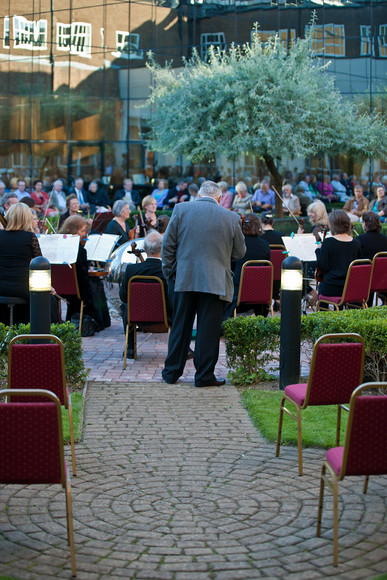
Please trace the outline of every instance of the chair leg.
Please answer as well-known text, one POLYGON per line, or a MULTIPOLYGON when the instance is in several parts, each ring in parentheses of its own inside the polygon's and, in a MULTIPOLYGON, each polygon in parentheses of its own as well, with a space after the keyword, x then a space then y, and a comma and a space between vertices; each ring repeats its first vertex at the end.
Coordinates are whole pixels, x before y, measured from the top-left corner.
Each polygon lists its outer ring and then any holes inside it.
POLYGON ((79 332, 81 335, 82 328, 83 316, 83 312, 84 304, 82 299, 81 301, 80 310, 79 327, 79 332))
POLYGON ((334 566, 338 566, 338 481, 336 476, 334 473, 333 478, 332 486, 333 498, 333 531, 334 553, 333 557, 334 561, 334 566))
POLYGON ((340 438, 341 420, 341 407, 342 406, 338 405, 337 413, 337 417, 336 436, 336 445, 337 447, 340 446, 340 438))
POLYGON ((324 497, 325 479, 326 468, 325 463, 324 463, 322 467, 320 479, 320 488, 319 499, 318 510, 317 521, 316 536, 320 538, 321 530, 321 525, 323 506, 324 497))
POLYGON ((285 397, 283 397, 280 404, 280 409, 279 420, 277 438, 276 449, 275 456, 278 457, 280 453, 281 436, 282 432, 283 414, 283 406, 285 401, 285 397))
POLYGON ((71 442, 72 462, 72 471, 74 478, 76 475, 76 470, 75 449, 75 445, 74 436, 73 425, 72 408, 70 400, 69 402, 68 408, 69 418, 70 442, 71 442))
POLYGON ((137 360, 137 331, 136 324, 133 325, 134 341, 134 360, 137 360))
POLYGON ((366 476, 365 477, 363 489, 363 494, 366 494, 368 489, 369 476, 368 475, 366 476))
POLYGON ((124 371, 126 369, 127 355, 128 338, 129 332, 129 324, 127 322, 126 326, 125 339, 124 356, 123 369, 124 371))
POLYGON ((71 559, 72 575, 74 577, 76 577, 76 569, 75 552, 74 537, 73 522, 72 507, 71 486, 69 478, 67 476, 66 481, 66 490, 65 488, 66 496, 66 511, 67 519, 68 537, 68 541, 70 548, 71 559))
POLYGON ((299 476, 303 476, 303 468, 302 447, 302 440, 301 419, 301 412, 299 407, 298 404, 296 408, 297 416, 297 428, 298 450, 298 454, 299 472, 299 476))

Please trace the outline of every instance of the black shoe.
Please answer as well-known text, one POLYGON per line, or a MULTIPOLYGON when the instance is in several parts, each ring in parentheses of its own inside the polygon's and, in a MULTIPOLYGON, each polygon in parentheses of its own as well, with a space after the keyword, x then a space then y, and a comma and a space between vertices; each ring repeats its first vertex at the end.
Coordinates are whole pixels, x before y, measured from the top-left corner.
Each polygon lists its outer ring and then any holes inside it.
POLYGON ((218 387, 224 385, 225 385, 226 381, 225 379, 215 379, 209 383, 197 384, 194 386, 198 388, 209 387, 218 387))

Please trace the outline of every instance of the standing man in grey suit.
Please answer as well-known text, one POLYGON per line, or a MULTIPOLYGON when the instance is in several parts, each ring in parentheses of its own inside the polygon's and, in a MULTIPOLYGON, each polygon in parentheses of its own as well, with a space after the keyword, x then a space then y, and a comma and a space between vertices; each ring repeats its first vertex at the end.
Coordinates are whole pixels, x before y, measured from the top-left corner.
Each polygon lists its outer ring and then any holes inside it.
POLYGON ((188 349, 191 339, 194 320, 197 314, 197 329, 194 362, 196 371, 195 380, 195 387, 218 386, 224 384, 226 380, 216 379, 214 369, 218 359, 221 324, 224 302, 231 302, 233 294, 233 284, 231 268, 231 260, 236 261, 244 256, 246 249, 238 215, 220 207, 219 203, 222 193, 220 187, 212 181, 204 181, 198 193, 198 201, 193 204, 176 204, 163 240, 162 259, 163 272, 170 286, 174 284, 172 325, 168 347, 168 353, 162 375, 165 382, 173 385, 183 373, 188 349))

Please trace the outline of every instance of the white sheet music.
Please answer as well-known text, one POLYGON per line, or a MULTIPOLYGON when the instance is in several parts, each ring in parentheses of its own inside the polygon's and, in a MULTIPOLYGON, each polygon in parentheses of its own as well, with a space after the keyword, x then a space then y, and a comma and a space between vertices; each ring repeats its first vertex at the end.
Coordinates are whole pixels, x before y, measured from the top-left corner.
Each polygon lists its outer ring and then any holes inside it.
POLYGON ((116 243, 120 236, 116 235, 106 234, 105 233, 101 235, 91 235, 87 240, 85 246, 87 253, 87 259, 97 261, 103 262, 107 261, 109 257, 111 252, 116 248, 116 243))
POLYGON ((315 250, 321 246, 321 244, 316 243, 316 240, 313 234, 295 234, 294 237, 283 237, 283 239, 286 249, 289 253, 289 255, 294 256, 298 258, 304 262, 315 261, 316 257, 315 250))
POLYGON ((48 259, 51 264, 72 264, 76 262, 78 253, 80 236, 78 235, 64 234, 51 234, 43 235, 41 234, 37 236, 41 250, 43 256, 48 259))

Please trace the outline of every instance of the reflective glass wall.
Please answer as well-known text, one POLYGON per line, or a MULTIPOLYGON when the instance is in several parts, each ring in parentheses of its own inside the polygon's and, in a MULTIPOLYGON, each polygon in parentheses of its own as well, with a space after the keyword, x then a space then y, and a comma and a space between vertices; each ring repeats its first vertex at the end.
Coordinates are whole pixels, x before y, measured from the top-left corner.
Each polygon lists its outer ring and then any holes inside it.
MULTIPOLYGON (((266 171, 261 161, 247 156, 231 168, 226 158, 218 158, 213 165, 191 166, 189 160, 151 152, 146 149, 147 111, 142 107, 148 94, 151 80, 146 64, 148 51, 152 51, 159 62, 173 61, 173 66, 180 67, 182 57, 189 57, 194 46, 204 58, 210 44, 226 47, 232 42, 249 42, 255 21, 259 23, 263 43, 272 32, 277 32, 286 46, 295 38, 304 35, 314 12, 318 20, 313 43, 321 58, 332 61, 327 73, 335 75, 337 85, 345 96, 359 100, 366 111, 386 110, 387 38, 387 1, 377 0, 358 1, 344 0, 202 0, 135 0, 3 0, 0 4, 0 173, 8 181, 13 175, 52 180, 56 175, 69 179, 81 174, 87 181, 96 178, 106 183, 119 184, 127 174, 138 184, 145 183, 155 177, 173 175, 210 175, 216 178, 248 174, 262 176, 266 171)), ((337 158, 283 160, 283 168, 306 167, 336 169, 359 173, 368 171, 367 164, 357 163, 339 155, 337 158)), ((373 170, 387 170, 384 160, 375 160, 373 170)))

